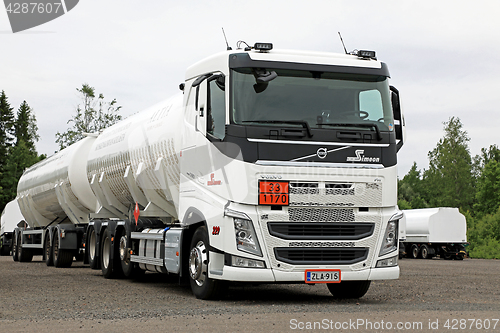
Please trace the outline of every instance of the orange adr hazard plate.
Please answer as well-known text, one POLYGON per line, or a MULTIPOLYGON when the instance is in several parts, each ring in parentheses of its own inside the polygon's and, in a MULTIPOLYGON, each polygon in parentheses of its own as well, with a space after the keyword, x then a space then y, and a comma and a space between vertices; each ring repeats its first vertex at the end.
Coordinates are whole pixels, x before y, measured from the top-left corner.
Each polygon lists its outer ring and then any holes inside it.
POLYGON ((289 183, 281 181, 259 181, 259 205, 289 205, 289 183))

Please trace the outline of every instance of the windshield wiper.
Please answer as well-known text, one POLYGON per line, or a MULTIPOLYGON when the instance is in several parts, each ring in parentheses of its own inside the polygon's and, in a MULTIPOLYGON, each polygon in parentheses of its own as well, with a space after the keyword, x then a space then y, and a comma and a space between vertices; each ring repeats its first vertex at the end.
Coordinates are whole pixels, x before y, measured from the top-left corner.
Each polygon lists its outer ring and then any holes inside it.
POLYGON ((309 137, 312 137, 313 135, 311 131, 311 129, 308 122, 307 121, 299 120, 251 120, 247 121, 241 121, 244 123, 252 123, 250 122, 258 123, 283 124, 295 124, 302 125, 306 130, 309 137))
POLYGON ((355 127, 359 127, 374 128, 376 132, 378 141, 382 140, 382 137, 379 126, 377 123, 373 123, 367 124, 369 123, 364 124, 356 123, 319 123, 315 125, 319 125, 337 127, 341 127, 348 126, 355 127))

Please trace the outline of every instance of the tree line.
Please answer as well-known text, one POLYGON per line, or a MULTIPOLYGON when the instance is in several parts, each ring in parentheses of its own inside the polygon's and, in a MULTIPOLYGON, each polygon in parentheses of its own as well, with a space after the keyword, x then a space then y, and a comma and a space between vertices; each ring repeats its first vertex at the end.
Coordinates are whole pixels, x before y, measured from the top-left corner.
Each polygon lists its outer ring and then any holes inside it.
POLYGON ((458 207, 467 219, 467 234, 470 245, 468 249, 470 257, 485 258, 500 258, 500 148, 495 144, 482 149, 480 154, 472 157, 469 148, 470 139, 466 130, 458 117, 452 117, 444 123, 444 136, 438 142, 435 148, 428 152, 429 168, 420 170, 415 162, 407 174, 398 181, 398 204, 400 209, 412 209, 436 207, 458 207))
MULTIPOLYGON (((45 158, 47 155, 37 153, 35 145, 39 138, 36 119, 33 109, 23 100, 16 113, 9 102, 3 89, 0 95, 0 212, 4 209, 5 205, 17 196, 17 184, 25 169, 45 158)), ((82 139, 86 133, 98 132, 120 120, 122 116, 118 114, 121 108, 115 98, 109 102, 105 101, 103 94, 96 94, 94 87, 84 83, 81 88, 76 89, 80 96, 82 103, 77 105, 75 114, 66 122, 71 125, 64 133, 56 132, 56 141, 60 150, 82 139)))
POLYGON ((25 100, 23 101, 15 113, 3 89, 0 95, 0 210, 2 210, 7 203, 16 197, 17 187, 17 182, 26 168, 45 158, 45 155, 39 155, 36 150, 35 144, 39 139, 37 131, 38 129, 35 116, 32 109, 25 100))

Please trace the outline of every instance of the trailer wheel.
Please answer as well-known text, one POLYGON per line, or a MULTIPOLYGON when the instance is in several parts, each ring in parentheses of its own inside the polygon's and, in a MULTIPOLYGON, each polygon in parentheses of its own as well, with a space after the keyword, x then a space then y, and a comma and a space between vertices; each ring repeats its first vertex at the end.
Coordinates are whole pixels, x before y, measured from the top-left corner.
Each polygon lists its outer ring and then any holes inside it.
POLYGON ((191 241, 190 250, 188 261, 188 267, 190 284, 194 295, 199 299, 213 299, 220 298, 226 292, 227 284, 225 281, 215 280, 208 277, 209 243, 207 230, 204 225, 196 230, 191 241))
POLYGON ((45 235, 44 248, 44 254, 46 261, 46 265, 49 266, 54 266, 53 248, 51 243, 50 240, 50 233, 48 232, 47 231, 45 235))
POLYGON ((419 258, 420 250, 419 252, 419 247, 415 244, 414 243, 411 247, 410 254, 411 252, 411 256, 414 260, 415 259, 419 258))
POLYGON ((89 264, 91 269, 99 269, 99 262, 96 257, 97 251, 97 237, 96 232, 94 227, 90 227, 89 234, 90 232, 86 246, 88 253, 88 258, 89 264))
POLYGON ((424 244, 421 247, 420 252, 422 260, 423 259, 431 259, 430 253, 428 245, 424 244))
POLYGON ((360 298, 365 295, 369 288, 371 281, 345 281, 340 283, 328 283, 327 286, 330 292, 334 298, 341 299, 347 299, 360 298))
POLYGON ((22 245, 22 233, 19 233, 18 236, 18 258, 19 262, 31 262, 33 257, 33 254, 31 250, 26 248, 23 248, 22 245))
POLYGON ((12 256, 14 261, 18 261, 18 248, 17 244, 18 232, 14 232, 14 235, 12 239, 12 256))
POLYGON ((103 276, 108 279, 114 278, 117 274, 117 270, 113 268, 113 261, 111 257, 112 249, 113 244, 111 238, 112 238, 110 230, 106 228, 102 238, 101 247, 101 257, 100 255, 101 263, 101 268, 103 276))
POLYGON ((52 255, 54 263, 54 266, 58 268, 66 268, 71 266, 73 261, 73 253, 69 250, 63 249, 59 249, 59 240, 58 229, 55 229, 54 235, 53 236, 52 255))

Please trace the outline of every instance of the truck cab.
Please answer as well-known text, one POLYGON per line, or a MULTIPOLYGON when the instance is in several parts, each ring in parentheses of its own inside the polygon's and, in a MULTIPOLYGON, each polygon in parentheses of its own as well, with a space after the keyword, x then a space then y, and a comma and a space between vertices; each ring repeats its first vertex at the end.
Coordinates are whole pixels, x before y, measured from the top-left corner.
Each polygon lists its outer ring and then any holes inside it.
POLYGON ((376 60, 375 52, 367 51, 343 55, 325 53, 273 50, 272 44, 258 43, 245 49, 223 52, 194 65, 187 70, 184 92, 184 125, 182 144, 179 216, 183 226, 197 225, 201 220, 205 225, 210 249, 206 267, 197 264, 197 258, 203 257, 201 249, 194 246, 189 266, 196 285, 228 281, 327 283, 333 295, 358 297, 366 292, 370 280, 399 278, 397 232, 398 222, 402 215, 397 206, 397 152, 404 143, 404 121, 400 106, 398 90, 389 85, 389 71, 385 64, 376 60))

